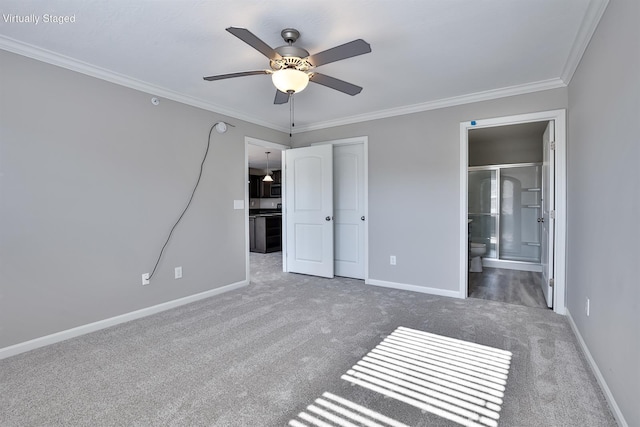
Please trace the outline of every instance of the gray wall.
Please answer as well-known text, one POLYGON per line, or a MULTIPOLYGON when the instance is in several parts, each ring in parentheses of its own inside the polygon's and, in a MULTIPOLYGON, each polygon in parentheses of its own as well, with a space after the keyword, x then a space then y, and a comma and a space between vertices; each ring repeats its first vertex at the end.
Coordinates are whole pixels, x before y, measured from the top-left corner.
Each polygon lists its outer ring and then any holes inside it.
POLYGON ((568 309, 624 416, 629 426, 640 426, 640 285, 638 269, 640 262, 640 51, 639 1, 611 1, 569 86, 568 205, 568 309), (585 303, 588 297, 591 303, 590 316, 586 318, 585 303))
POLYGON ((460 123, 464 121, 563 108, 567 108, 567 90, 558 89, 395 117, 303 133, 294 135, 294 146, 306 146, 313 142, 367 135, 369 139, 369 273, 371 279, 455 292, 459 292, 460 222, 460 123), (389 255, 397 255, 397 266, 389 265, 389 255))
POLYGON ((286 144, 289 135, 167 100, 156 107, 151 104, 150 95, 0 50, 1 77, 0 91, 0 348, 63 330, 245 280, 245 239, 244 210, 233 210, 233 200, 245 197, 244 135, 286 144), (187 201, 197 176, 210 125, 222 119, 235 124, 224 136, 215 132, 200 187, 191 207, 176 230, 150 286, 141 286, 141 273, 150 272, 171 227, 187 201), (184 279, 173 280, 173 267, 183 266, 184 279))

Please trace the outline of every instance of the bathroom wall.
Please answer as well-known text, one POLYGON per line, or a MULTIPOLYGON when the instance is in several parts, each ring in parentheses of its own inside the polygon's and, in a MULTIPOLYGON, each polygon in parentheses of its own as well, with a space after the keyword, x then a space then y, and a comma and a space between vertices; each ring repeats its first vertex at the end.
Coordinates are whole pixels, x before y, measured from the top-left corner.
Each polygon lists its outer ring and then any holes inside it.
POLYGON ((546 124, 542 123, 532 123, 534 124, 514 125, 469 130, 468 136, 469 140, 468 148, 469 158, 469 166, 475 166, 505 164, 542 162, 542 137, 546 124))

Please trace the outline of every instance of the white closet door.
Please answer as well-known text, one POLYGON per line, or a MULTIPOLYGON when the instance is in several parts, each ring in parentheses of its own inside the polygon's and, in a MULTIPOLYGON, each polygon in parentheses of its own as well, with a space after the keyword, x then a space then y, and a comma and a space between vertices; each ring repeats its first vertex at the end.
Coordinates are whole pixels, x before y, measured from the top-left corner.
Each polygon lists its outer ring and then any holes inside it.
POLYGON ((334 228, 335 250, 334 257, 335 275, 340 276, 361 279, 365 277, 364 249, 365 245, 365 183, 364 144, 359 143, 355 144, 339 144, 334 146, 333 151, 334 185, 334 199, 335 221, 334 228))
POLYGON ((323 145, 288 150, 284 151, 285 181, 286 255, 287 271, 331 278, 334 277, 333 182, 333 146, 323 145))

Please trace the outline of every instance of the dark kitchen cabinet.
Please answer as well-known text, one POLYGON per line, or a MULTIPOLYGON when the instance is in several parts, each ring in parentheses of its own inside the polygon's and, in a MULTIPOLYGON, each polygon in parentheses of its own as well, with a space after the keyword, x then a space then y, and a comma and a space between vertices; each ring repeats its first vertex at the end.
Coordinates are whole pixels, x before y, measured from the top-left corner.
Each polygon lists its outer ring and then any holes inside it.
POLYGON ((254 219, 254 246, 251 250, 251 217, 250 220, 250 250, 254 252, 266 253, 280 251, 282 248, 281 241, 282 237, 282 217, 278 215, 276 216, 256 216, 254 219))
POLYGON ((262 183, 261 187, 262 191, 260 197, 263 198, 269 198, 271 197, 270 193, 271 189, 271 186, 272 182, 266 182, 262 181, 262 183))
POLYGON ((249 175, 249 198, 271 198, 271 188, 272 184, 280 184, 282 175, 280 170, 276 171, 272 171, 273 182, 267 182, 263 181, 264 175, 249 175))
POLYGON ((272 177, 273 177, 275 185, 276 184, 281 184, 282 172, 281 170, 274 170, 273 173, 272 177))
POLYGON ((250 247, 250 251, 255 252, 256 247, 255 230, 255 217, 249 217, 249 231, 250 243, 249 241, 250 247))
POLYGON ((258 198, 262 197, 261 191, 262 189, 262 176, 258 175, 250 175, 249 178, 249 197, 252 198, 258 198))

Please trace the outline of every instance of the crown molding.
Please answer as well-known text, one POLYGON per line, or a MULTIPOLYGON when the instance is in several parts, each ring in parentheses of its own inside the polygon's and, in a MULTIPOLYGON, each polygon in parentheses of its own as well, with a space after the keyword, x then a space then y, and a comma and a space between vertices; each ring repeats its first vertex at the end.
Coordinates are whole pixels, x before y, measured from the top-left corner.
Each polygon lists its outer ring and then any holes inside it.
POLYGON ((387 118, 460 105, 524 94, 529 93, 559 88, 567 86, 562 79, 555 78, 536 82, 485 91, 406 106, 357 115, 346 117, 340 119, 327 121, 305 126, 296 126, 296 133, 317 130, 367 121, 387 118))
POLYGON ((591 0, 588 7, 571 49, 566 63, 561 74, 561 78, 568 86, 592 37, 608 5, 609 0, 591 0))
POLYGON ((289 133, 288 127, 282 127, 222 106, 194 97, 186 95, 118 73, 45 49, 4 36, 0 34, 0 49, 4 50, 83 74, 156 96, 224 115, 279 131, 289 133))
MULTIPOLYGON (((258 118, 194 97, 186 95, 96 66, 44 49, 0 35, 0 49, 11 52, 57 66, 153 95, 231 117, 285 133, 289 133, 289 128, 276 125, 258 118)), ((298 125, 293 133, 298 134, 304 132, 357 123, 449 107, 483 101, 563 87, 567 86, 564 79, 555 78, 536 82, 485 91, 400 107, 345 117, 338 119, 315 123, 308 125, 298 125)), ((605 8, 590 7, 588 14, 591 18, 584 20, 594 27, 589 31, 580 30, 579 34, 591 36, 605 8)), ((602 0, 592 0, 591 5, 599 5, 602 0)), ((583 43, 585 49, 589 39, 583 43)))

